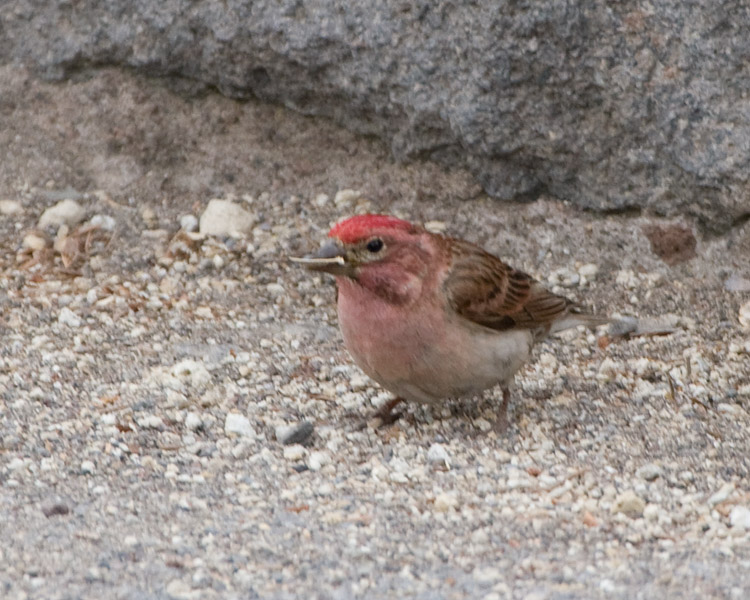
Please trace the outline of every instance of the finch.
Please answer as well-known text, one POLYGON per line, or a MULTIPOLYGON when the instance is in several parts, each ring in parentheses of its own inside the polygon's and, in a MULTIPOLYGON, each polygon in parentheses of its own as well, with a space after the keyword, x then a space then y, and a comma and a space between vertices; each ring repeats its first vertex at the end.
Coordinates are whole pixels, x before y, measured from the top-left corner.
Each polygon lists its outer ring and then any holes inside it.
POLYGON ((351 217, 335 225, 328 233, 328 239, 315 255, 292 259, 311 270, 328 273, 336 278, 338 320, 344 343, 355 362, 367 375, 396 396, 376 414, 384 424, 399 418, 390 411, 401 401, 435 404, 444 399, 476 395, 493 386, 502 385, 503 401, 496 425, 502 430, 507 426, 507 406, 515 373, 528 361, 534 343, 553 333, 579 325, 594 326, 610 322, 607 318, 593 315, 569 299, 549 291, 536 280, 470 242, 430 232, 412 223, 388 215, 368 214, 351 217))

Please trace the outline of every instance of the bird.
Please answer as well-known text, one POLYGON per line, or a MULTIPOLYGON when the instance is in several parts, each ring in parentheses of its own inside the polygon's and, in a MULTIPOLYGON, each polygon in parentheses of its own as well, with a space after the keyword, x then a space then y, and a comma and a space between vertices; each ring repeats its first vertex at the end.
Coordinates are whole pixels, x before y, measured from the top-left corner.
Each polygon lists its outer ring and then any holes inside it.
POLYGON ((376 413, 380 426, 394 422, 400 415, 392 412, 403 401, 434 405, 446 399, 475 396, 499 384, 503 398, 495 426, 501 432, 508 427, 507 410, 514 376, 530 358, 533 345, 549 335, 581 324, 591 328, 610 322, 609 318, 594 314, 568 298, 549 291, 537 280, 469 241, 435 233, 403 219, 383 214, 365 214, 349 217, 330 228, 327 240, 315 254, 291 259, 309 270, 331 274, 336 279, 338 321, 344 344, 356 364, 376 382, 395 396, 376 413))

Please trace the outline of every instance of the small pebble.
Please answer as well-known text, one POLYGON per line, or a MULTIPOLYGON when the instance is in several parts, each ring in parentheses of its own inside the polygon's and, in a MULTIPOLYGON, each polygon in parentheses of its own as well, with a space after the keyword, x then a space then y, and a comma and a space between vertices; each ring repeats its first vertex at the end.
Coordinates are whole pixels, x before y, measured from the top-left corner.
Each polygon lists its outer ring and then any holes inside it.
POLYGON ((725 290, 732 292, 746 292, 750 291, 750 279, 746 278, 740 276, 735 273, 725 280, 725 290))
POLYGON ((596 377, 599 382, 608 382, 614 380, 618 370, 623 367, 608 356, 600 364, 596 377))
POLYGON ((100 228, 105 231, 111 232, 115 230, 116 224, 116 220, 112 216, 106 215, 97 214, 90 219, 89 225, 100 228))
POLYGON ((173 365, 171 370, 172 374, 179 379, 188 383, 192 386, 198 388, 205 388, 211 381, 211 376, 203 362, 190 359, 187 359, 173 365))
POLYGON ((248 418, 242 414, 231 412, 227 414, 225 421, 224 430, 227 435, 237 435, 254 438, 257 436, 256 432, 248 418))
POLYGON ((221 236, 249 233, 254 227, 256 220, 254 216, 240 206, 230 201, 218 199, 211 199, 200 218, 199 225, 200 233, 204 235, 221 236))
POLYGON ((549 275, 548 280, 551 285, 557 285, 563 287, 573 287, 579 284, 580 279, 580 275, 577 273, 564 268, 560 268, 555 270, 549 275))
POLYGON ((429 221, 424 223, 425 229, 433 233, 441 233, 445 232, 447 228, 447 224, 442 221, 432 220, 434 221, 429 221))
POLYGON ((435 497, 434 506, 435 511, 440 512, 447 512, 458 507, 458 499, 454 493, 441 493, 435 497))
POLYGON ((350 386, 352 390, 356 391, 361 390, 367 388, 371 384, 371 380, 365 375, 360 373, 354 373, 350 379, 350 386))
POLYGON ((70 507, 66 504, 61 502, 55 502, 43 506, 42 509, 43 514, 47 517, 58 516, 63 516, 69 514, 71 511, 70 507))
POLYGON ((22 243, 22 247, 29 250, 34 251, 41 250, 47 246, 47 242, 45 238, 37 234, 33 233, 30 233, 23 237, 22 243))
POLYGON ((307 450, 303 446, 299 444, 291 444, 293 445, 286 446, 283 451, 283 455, 286 460, 293 461, 295 462, 304 459, 307 454, 307 450))
POLYGON ((737 528, 748 530, 750 530, 750 509, 746 506, 738 505, 733 507, 730 513, 729 518, 731 526, 737 528))
POLYGON ((58 315, 58 322, 64 325, 66 325, 72 328, 77 328, 81 326, 82 322, 80 317, 67 307, 63 307, 60 311, 58 315))
POLYGON ((633 518, 641 517, 646 505, 644 500, 637 495, 634 491, 628 490, 619 495, 615 500, 612 507, 613 514, 621 513, 633 518))
POLYGON ((297 425, 289 426, 288 425, 282 426, 276 428, 276 438, 282 445, 299 444, 306 444, 314 432, 314 425, 308 421, 303 421, 297 425))
POLYGON ((750 331, 750 300, 739 307, 738 320, 741 325, 746 331, 750 331))
POLYGON ((694 480, 694 474, 689 470, 683 470, 685 471, 681 471, 678 475, 678 479, 683 482, 686 483, 692 483, 694 480))
POLYGON ((186 416, 184 421, 186 428, 192 431, 195 431, 201 428, 203 424, 201 418, 197 413, 193 412, 189 412, 186 416))
POLYGON ((591 263, 587 263, 578 268, 578 272, 581 277, 585 277, 586 279, 591 280, 595 278, 599 271, 598 265, 591 263))
POLYGON ((657 464, 649 463, 642 466, 637 470, 636 474, 641 478, 647 481, 652 481, 656 479, 660 476, 662 472, 661 468, 657 464))
POLYGON ((85 475, 92 474, 95 470, 95 464, 90 460, 83 460, 80 466, 80 472, 85 475))
POLYGON ((658 520, 659 515, 660 511, 658 505, 652 504, 647 504, 643 511, 643 516, 645 519, 653 522, 658 520))
POLYGON ((61 201, 54 206, 47 209, 42 213, 37 226, 41 229, 48 227, 58 227, 63 224, 71 227, 83 221, 85 214, 85 209, 79 205, 75 200, 66 199, 61 201))
POLYGON ((164 423, 161 417, 157 415, 145 415, 134 418, 138 426, 144 429, 155 429, 159 430, 164 428, 164 423))
POLYGON ((179 221, 181 229, 188 232, 192 232, 197 230, 199 225, 198 219, 194 215, 190 214, 186 214, 181 217, 179 221))
POLYGON ((337 192, 334 198, 334 203, 337 207, 341 208, 343 205, 347 205, 353 203, 361 197, 361 192, 355 190, 349 189, 344 189, 337 192))
POLYGON ((324 194, 319 194, 314 198, 313 203, 316 207, 321 208, 325 206, 329 201, 330 199, 328 195, 324 194))
POLYGON ((448 453, 442 445, 438 443, 433 443, 429 448, 427 454, 427 461, 433 466, 446 469, 450 469, 450 457, 448 453))
POLYGON ((23 213, 23 208, 20 202, 13 200, 6 199, 2 199, 0 202, 0 214, 8 216, 11 215, 17 215, 23 213))
POLYGON ((324 466, 331 462, 331 457, 327 452, 323 451, 314 451, 310 453, 307 463, 311 471, 318 471, 324 466))
POLYGON ((158 219, 156 214, 154 210, 149 206, 145 206, 141 211, 141 217, 146 225, 149 229, 153 229, 157 227, 158 223, 158 219))
POLYGON ((169 582, 166 586, 165 590, 169 598, 176 600, 197 600, 206 594, 201 590, 193 590, 190 584, 181 580, 176 579, 169 582))
POLYGON ((707 500, 708 506, 714 506, 723 502, 728 499, 731 494, 734 490, 736 485, 730 482, 725 484, 707 500))

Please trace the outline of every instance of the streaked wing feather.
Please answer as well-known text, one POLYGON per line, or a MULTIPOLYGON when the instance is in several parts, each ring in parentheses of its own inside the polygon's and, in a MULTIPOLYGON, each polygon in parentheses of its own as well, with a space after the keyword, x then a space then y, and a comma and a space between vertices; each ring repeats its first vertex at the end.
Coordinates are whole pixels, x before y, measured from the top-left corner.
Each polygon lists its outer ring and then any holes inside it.
POLYGON ((528 275, 509 266, 496 257, 469 243, 459 240, 450 240, 452 252, 452 270, 444 284, 451 307, 462 317, 479 324, 497 330, 506 330, 518 328, 547 332, 555 321, 570 313, 574 305, 566 298, 552 293, 528 275))

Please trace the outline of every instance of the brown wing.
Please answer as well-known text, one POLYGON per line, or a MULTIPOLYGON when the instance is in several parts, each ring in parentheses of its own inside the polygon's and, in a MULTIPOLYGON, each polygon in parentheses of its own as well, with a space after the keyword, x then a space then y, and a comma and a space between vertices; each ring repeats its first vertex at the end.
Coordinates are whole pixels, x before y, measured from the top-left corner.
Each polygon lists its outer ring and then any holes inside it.
POLYGON ((444 283, 450 305, 459 315, 478 324, 497 330, 506 330, 516 328, 530 329, 540 334, 548 332, 553 322, 577 311, 574 304, 568 299, 550 292, 530 276, 509 266, 496 257, 469 243, 459 240, 450 240, 452 259, 451 273, 444 283))

